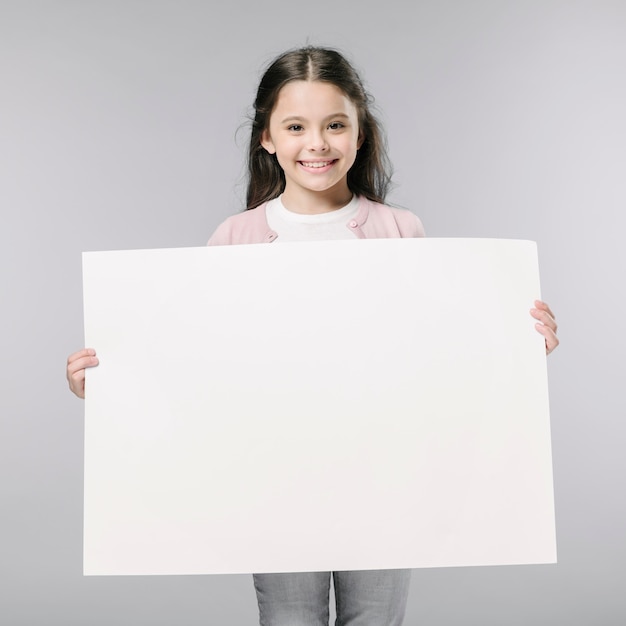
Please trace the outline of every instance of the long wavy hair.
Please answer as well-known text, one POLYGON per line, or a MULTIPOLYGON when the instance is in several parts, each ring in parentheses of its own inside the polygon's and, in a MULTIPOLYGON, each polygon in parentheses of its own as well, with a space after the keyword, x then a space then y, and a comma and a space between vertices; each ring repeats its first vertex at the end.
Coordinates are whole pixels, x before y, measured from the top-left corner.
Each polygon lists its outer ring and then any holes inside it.
POLYGON ((252 209, 267 201, 277 197, 285 190, 285 175, 275 156, 270 154, 261 145, 262 134, 269 126, 270 117, 281 89, 288 83, 297 80, 326 82, 335 85, 350 99, 357 109, 359 129, 365 139, 357 153, 355 162, 348 172, 347 183, 351 192, 383 204, 391 184, 391 167, 387 154, 385 138, 381 126, 370 110, 373 99, 365 90, 362 82, 354 68, 339 52, 333 49, 308 46, 285 52, 273 61, 262 76, 256 95, 247 162, 248 166, 247 209, 252 209))

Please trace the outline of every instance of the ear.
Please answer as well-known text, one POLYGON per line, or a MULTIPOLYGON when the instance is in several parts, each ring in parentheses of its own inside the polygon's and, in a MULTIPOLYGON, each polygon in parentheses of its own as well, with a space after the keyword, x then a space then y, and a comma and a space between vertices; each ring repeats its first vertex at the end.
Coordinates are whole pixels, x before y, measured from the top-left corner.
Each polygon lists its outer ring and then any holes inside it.
POLYGON ((357 150, 360 149, 363 144, 365 140, 365 136, 361 130, 359 133, 359 136, 357 142, 357 150))
POLYGON ((276 150, 270 136, 269 131, 266 129, 262 132, 260 142, 262 147, 270 154, 275 154, 276 150))

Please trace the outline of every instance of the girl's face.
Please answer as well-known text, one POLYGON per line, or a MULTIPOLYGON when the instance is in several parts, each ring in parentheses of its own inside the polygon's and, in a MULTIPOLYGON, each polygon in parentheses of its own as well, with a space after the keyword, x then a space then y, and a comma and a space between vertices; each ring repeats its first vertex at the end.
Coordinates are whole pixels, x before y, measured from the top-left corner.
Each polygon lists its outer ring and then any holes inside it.
POLYGON ((324 199, 326 206, 340 207, 347 203, 351 197, 347 184, 347 174, 356 159, 356 154, 363 141, 359 131, 357 110, 349 98, 334 84, 317 81, 293 81, 284 86, 279 93, 276 104, 270 116, 269 127, 262 133, 261 144, 271 154, 275 154, 279 163, 285 174, 286 184, 283 199, 288 208, 301 207, 304 212, 312 201, 324 199))

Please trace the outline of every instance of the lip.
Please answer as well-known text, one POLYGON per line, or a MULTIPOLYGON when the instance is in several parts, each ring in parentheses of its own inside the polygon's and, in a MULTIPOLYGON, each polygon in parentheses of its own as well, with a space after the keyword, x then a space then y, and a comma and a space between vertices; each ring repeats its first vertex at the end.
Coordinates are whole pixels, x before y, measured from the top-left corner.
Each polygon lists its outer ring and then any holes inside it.
POLYGON ((337 161, 337 159, 310 159, 308 160, 299 160, 298 163, 301 169, 307 172, 315 174, 323 173, 329 171, 334 165, 337 161), (314 164, 313 166, 305 164, 314 164), (324 163, 327 165, 319 165, 324 163))

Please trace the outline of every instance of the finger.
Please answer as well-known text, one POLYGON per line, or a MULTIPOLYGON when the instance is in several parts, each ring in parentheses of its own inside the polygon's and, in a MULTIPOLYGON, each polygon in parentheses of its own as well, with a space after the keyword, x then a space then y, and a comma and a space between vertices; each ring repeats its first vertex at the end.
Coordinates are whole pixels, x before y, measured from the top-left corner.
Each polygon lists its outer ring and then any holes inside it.
POLYGON ((559 344, 559 340, 555 333, 552 329, 545 325, 540 323, 536 323, 535 327, 538 332, 544 336, 546 349, 546 354, 550 354, 559 344))
POLYGON ((530 314, 536 319, 553 330, 555 333, 557 330, 557 324, 555 320, 547 311, 538 309, 531 309, 530 314))
POLYGON ((535 307, 546 312, 554 319, 556 319, 555 315, 554 314, 551 310, 548 304, 540 300, 535 300, 535 307))
POLYGON ((74 353, 69 356, 67 361, 68 365, 76 360, 86 356, 94 356, 97 354, 93 348, 85 348, 81 350, 74 353))
POLYGON ((85 369, 89 367, 93 367, 98 365, 99 361, 93 349, 86 349, 78 352, 68 358, 68 364, 66 370, 66 375, 68 382, 71 391, 80 398, 85 398, 85 369))
POLYGON ((86 368, 91 367, 96 367, 99 363, 99 359, 95 356, 82 356, 71 362, 72 363, 68 362, 67 369, 67 374, 68 378, 75 373, 86 368))
POLYGON ((69 386, 71 391, 80 398, 85 398, 85 369, 81 369, 68 376, 68 380, 69 386))

